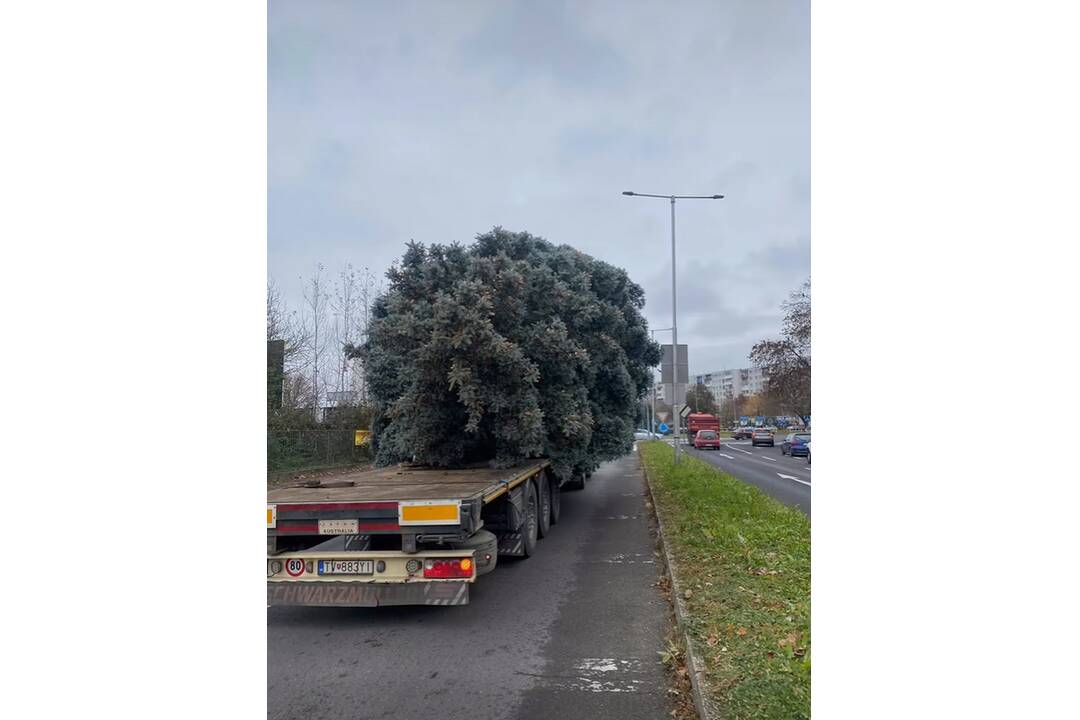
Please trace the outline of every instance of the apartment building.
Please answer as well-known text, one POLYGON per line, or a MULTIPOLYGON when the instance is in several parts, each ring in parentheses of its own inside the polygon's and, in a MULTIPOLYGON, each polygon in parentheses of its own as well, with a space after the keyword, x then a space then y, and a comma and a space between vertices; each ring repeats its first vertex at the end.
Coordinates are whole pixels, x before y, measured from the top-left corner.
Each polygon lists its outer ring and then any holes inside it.
POLYGON ((710 390, 714 398, 718 401, 733 395, 740 396, 752 395, 764 392, 767 377, 761 369, 756 367, 752 368, 721 370, 691 376, 691 385, 704 385, 710 390))

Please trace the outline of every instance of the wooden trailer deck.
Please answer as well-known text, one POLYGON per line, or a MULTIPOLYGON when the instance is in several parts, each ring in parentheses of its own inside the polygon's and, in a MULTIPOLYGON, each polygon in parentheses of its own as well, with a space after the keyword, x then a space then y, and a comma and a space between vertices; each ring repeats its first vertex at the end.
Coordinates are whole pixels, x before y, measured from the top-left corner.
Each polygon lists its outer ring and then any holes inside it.
POLYGON ((352 483, 343 487, 287 487, 268 491, 268 503, 350 503, 407 500, 460 500, 479 498, 486 504, 532 476, 550 464, 546 459, 507 468, 497 469, 485 467, 446 469, 400 466, 377 468, 336 475, 326 480, 334 485, 352 483))

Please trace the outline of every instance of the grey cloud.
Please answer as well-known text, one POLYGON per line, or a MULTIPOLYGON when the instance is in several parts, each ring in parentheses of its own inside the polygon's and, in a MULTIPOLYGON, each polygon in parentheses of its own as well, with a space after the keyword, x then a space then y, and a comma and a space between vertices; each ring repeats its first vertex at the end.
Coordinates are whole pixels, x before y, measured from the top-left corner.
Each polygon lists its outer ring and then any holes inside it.
POLYGON ((466 44, 464 55, 476 71, 493 74, 503 86, 537 78, 549 79, 567 88, 594 90, 623 84, 628 74, 627 65, 613 47, 595 34, 589 33, 575 15, 573 6, 564 0, 547 0, 543 2, 526 2, 520 1, 502 3, 498 10, 466 44))
POLYGON ((620 191, 726 194, 726 200, 679 203, 677 210, 681 340, 692 343, 692 369, 744 364, 752 342, 779 332, 779 304, 809 273, 809 3, 683 2, 678 13, 653 2, 422 2, 368 3, 270 0, 268 21, 268 271, 292 305, 299 304, 300 289, 294 278, 321 260, 331 270, 345 261, 383 271, 411 238, 424 242, 467 241, 496 224, 570 244, 625 269, 647 291, 646 315, 656 328, 670 326, 670 220, 667 202, 622 197, 620 191))

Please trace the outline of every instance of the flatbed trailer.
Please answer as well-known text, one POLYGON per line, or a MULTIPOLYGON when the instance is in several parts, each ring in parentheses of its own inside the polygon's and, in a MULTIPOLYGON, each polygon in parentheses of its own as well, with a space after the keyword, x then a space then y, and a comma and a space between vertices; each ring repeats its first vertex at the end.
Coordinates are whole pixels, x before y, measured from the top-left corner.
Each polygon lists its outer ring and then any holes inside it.
POLYGON ((339 606, 424 605, 467 605, 470 585, 495 568, 499 556, 530 557, 539 541, 560 518, 562 484, 552 472, 548 460, 537 460, 509 468, 474 467, 447 469, 411 466, 391 466, 338 475, 318 486, 296 486, 267 492, 267 580, 269 605, 339 606))

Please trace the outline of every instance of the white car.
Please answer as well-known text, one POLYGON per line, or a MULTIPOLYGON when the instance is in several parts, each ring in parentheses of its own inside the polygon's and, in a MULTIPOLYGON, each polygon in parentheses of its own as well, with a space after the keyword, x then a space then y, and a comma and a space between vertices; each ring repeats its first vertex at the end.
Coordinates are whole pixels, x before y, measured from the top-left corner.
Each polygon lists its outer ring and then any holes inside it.
POLYGON ((653 433, 646 429, 640 429, 635 430, 635 440, 644 440, 659 439, 660 435, 653 433))

